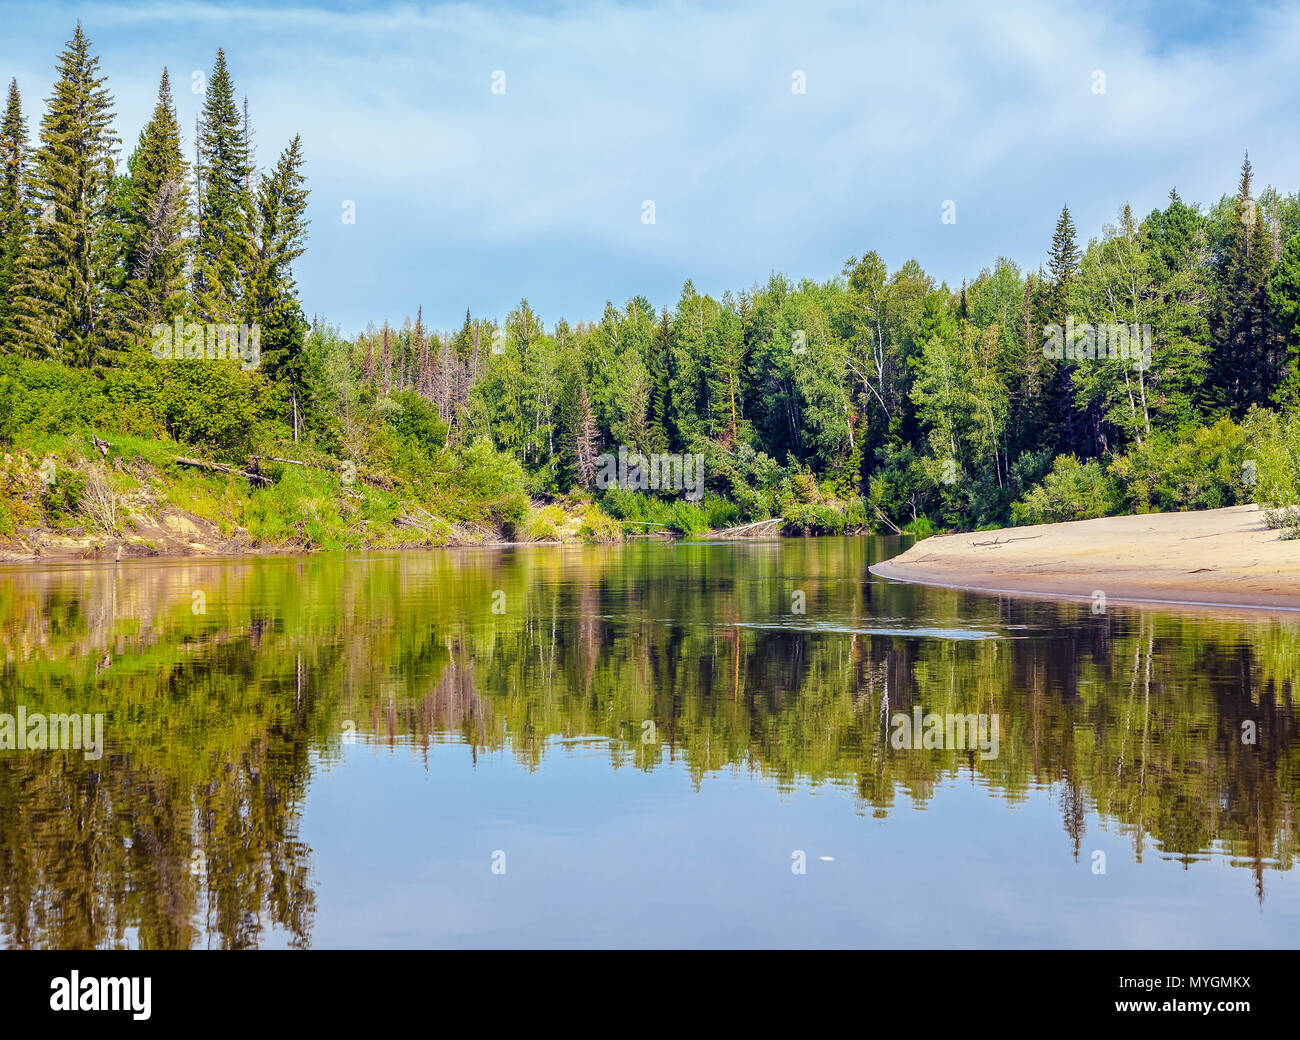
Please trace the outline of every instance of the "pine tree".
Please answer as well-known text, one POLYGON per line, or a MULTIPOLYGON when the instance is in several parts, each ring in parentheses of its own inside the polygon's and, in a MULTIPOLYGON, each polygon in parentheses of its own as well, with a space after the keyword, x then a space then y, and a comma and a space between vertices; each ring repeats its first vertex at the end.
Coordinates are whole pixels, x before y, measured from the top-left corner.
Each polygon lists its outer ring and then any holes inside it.
POLYGON ((373 347, 374 331, 371 324, 365 337, 365 348, 361 364, 361 378, 364 385, 373 390, 375 375, 375 364, 373 347))
POLYGON ((184 309, 186 298, 185 228, 189 217, 189 196, 186 181, 187 168, 181 149, 180 134, 167 69, 163 70, 154 112, 128 162, 130 174, 126 232, 124 238, 124 265, 128 281, 124 292, 128 319, 138 335, 155 322, 167 323, 184 309))
POLYGON ((391 396, 392 390, 392 356, 390 343, 391 333, 389 323, 385 321, 382 331, 382 346, 379 358, 379 370, 381 374, 381 389, 383 398, 391 396))
POLYGON ((427 400, 432 400, 433 381, 432 361, 427 334, 423 324, 422 305, 417 307, 417 315, 412 329, 413 347, 416 368, 414 382, 416 391, 427 400))
POLYGON ((20 264, 15 292, 16 336, 21 348, 32 354, 56 355, 75 365, 98 367, 108 360, 109 317, 106 300, 115 239, 111 225, 114 166, 117 140, 112 131, 113 102, 79 22, 73 38, 59 57, 57 81, 41 124, 40 144, 30 159, 28 195, 36 219, 20 264))
POLYGON ((207 87, 197 131, 198 170, 200 206, 192 293, 202 318, 216 322, 228 321, 241 314, 246 287, 244 274, 252 264, 255 214, 251 186, 251 165, 243 118, 234 98, 234 89, 223 51, 219 49, 207 87))
POLYGON ((0 351, 11 347, 14 280, 28 231, 28 222, 24 204, 24 178, 27 160, 27 132, 17 83, 15 78, 10 84, 4 116, 0 126, 0 351))

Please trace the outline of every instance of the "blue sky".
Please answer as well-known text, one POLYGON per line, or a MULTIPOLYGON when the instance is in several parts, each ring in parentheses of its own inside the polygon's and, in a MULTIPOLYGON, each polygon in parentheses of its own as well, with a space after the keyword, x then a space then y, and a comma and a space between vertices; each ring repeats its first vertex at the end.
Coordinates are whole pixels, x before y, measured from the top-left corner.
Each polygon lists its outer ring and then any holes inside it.
POLYGON ((433 328, 458 327, 465 311, 501 317, 524 296, 547 322, 589 319, 636 293, 671 307, 685 279, 714 294, 764 281, 772 270, 821 279, 836 275, 847 257, 875 248, 893 269, 911 257, 954 286, 1003 255, 1034 268, 1043 258, 1060 205, 1067 201, 1086 238, 1129 200, 1140 214, 1163 202, 1172 184, 1189 200, 1210 201, 1233 188, 1243 149, 1249 148, 1260 180, 1290 192, 1300 186, 1296 101, 1300 96, 1300 3, 1103 3, 889 4, 609 2, 536 4, 224 3, 22 3, 0 0, 8 30, 0 37, 0 77, 17 76, 33 125, 50 88, 56 56, 81 17, 117 100, 119 133, 129 149, 148 115, 163 65, 171 71, 183 127, 190 133, 202 98, 189 88, 221 45, 252 112, 260 164, 269 165, 294 132, 303 134, 312 199, 310 245, 298 271, 304 307, 351 331, 423 308, 433 328), (341 221, 345 200, 355 204, 356 224, 341 221), (947 200, 955 203, 956 223, 941 220, 947 200), (792 92, 796 70, 805 76, 806 94, 792 92), (655 222, 643 222, 644 201, 653 199, 655 222), (496 71, 504 72, 505 93, 491 91, 496 71), (1093 92, 1097 70, 1105 72, 1105 93, 1093 92))

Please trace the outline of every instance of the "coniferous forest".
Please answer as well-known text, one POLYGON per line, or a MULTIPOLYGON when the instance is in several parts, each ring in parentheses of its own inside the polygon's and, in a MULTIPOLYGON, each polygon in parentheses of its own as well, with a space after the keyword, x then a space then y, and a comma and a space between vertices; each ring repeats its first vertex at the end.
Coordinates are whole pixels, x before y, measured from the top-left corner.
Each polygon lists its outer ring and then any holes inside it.
MULTIPOLYGON (((524 299, 507 316, 466 315, 458 328, 432 329, 418 300, 412 317, 381 316, 360 336, 346 337, 298 293, 293 264, 308 246, 307 142, 295 137, 275 156, 254 153, 250 124, 258 100, 242 98, 223 52, 216 53, 195 132, 180 127, 165 68, 151 118, 134 139, 120 140, 110 80, 80 24, 58 59, 53 93, 42 104, 9 86, 0 139, 0 535, 18 543, 41 531, 155 551, 149 525, 176 509, 250 548, 428 544, 481 539, 606 539, 650 531, 697 533, 775 517, 786 533, 958 529, 1258 502, 1290 507, 1300 500, 1300 196, 1263 184, 1246 156, 1218 200, 1185 200, 1173 186, 1161 208, 1135 213, 1117 180, 1114 223, 1079 229, 1066 206, 1043 227, 1043 263, 1032 271, 997 257, 958 286, 939 283, 914 259, 893 270, 868 248, 825 283, 774 273, 763 283, 710 296, 686 279, 677 300, 626 299, 577 320, 536 313, 524 299), (703 456, 703 499, 599 486, 599 459, 618 452, 703 456), (1050 329, 1064 330, 1065 349, 1049 349, 1050 329)), ((1279 509, 1276 523, 1300 534, 1295 512, 1279 509)))

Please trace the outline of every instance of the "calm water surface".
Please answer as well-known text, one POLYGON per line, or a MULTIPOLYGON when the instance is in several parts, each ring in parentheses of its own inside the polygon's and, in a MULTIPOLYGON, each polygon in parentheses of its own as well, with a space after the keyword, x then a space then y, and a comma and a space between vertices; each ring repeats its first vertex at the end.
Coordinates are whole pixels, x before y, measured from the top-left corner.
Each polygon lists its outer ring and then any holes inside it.
POLYGON ((1296 803, 1300 787, 1300 617, 1175 612, 1020 600, 893 584, 869 576, 867 566, 904 548, 897 538, 457 551, 366 556, 132 563, 0 571, 4 655, 0 713, 102 713, 105 749, 97 760, 78 750, 0 750, 0 942, 11 947, 544 946, 1296 946, 1300 930, 1296 803), (893 747, 891 718, 921 711, 998 717, 999 751, 893 747))

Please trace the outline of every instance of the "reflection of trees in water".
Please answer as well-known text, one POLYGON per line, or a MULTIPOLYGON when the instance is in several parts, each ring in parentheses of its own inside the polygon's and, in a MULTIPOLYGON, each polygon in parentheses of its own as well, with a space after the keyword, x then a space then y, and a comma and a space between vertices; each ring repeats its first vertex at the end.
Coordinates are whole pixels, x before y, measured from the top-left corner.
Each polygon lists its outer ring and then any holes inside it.
POLYGON ((273 927, 300 945, 309 942, 313 905, 308 853, 295 834, 315 755, 336 757, 346 721, 377 744, 418 749, 449 737, 538 764, 556 737, 604 736, 612 762, 650 769, 666 759, 683 761, 699 784, 711 770, 739 766, 759 770, 781 785, 832 782, 854 789, 865 812, 885 817, 901 796, 920 804, 960 776, 1015 802, 1051 786, 1058 800, 1072 855, 1081 856, 1088 811, 1129 836, 1137 860, 1155 842, 1162 855, 1190 863, 1217 848, 1254 873, 1261 899, 1266 868, 1290 869, 1295 849, 1296 679, 1300 672, 1300 628, 1280 621, 1112 612, 1097 618, 1087 609, 866 583, 867 540, 809 540, 762 547, 641 546, 505 553, 444 553, 351 561, 325 558, 19 574, 0 581, 0 633, 6 641, 0 704, 107 713, 108 754, 98 763, 74 753, 0 754, 0 920, 9 945, 256 946, 273 927), (973 750, 895 751, 888 742, 890 716, 920 706, 927 712, 999 714, 1001 754, 986 762, 973 750), (992 631, 999 638, 949 639, 907 634, 911 625, 992 631), (791 589, 807 592, 808 614, 789 615, 791 589), (209 611, 191 613, 193 590, 204 589, 209 611), (1257 744, 1242 743, 1243 721, 1258 726, 1257 744), (490 612, 497 589, 506 592, 506 614, 490 612), (657 743, 640 741, 646 721, 654 722, 657 743))
POLYGON ((295 839, 296 820, 283 803, 282 782, 288 787, 300 782, 262 751, 252 747, 239 763, 214 763, 212 782, 184 787, 136 766, 127 755, 88 763, 78 750, 0 757, 0 928, 9 946, 73 948, 110 947, 174 948, 191 946, 208 938, 226 948, 256 946, 270 923, 285 931, 296 946, 308 942, 314 897, 308 882, 308 851, 295 839))

